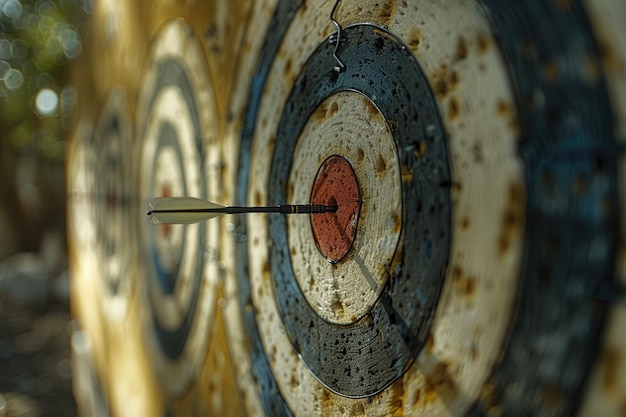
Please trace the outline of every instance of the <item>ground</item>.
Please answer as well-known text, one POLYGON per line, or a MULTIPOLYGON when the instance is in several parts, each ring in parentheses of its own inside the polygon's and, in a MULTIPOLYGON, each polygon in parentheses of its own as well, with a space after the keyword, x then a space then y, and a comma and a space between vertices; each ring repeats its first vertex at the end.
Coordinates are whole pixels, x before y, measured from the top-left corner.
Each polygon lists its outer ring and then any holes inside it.
POLYGON ((0 417, 36 417, 51 416, 68 417, 76 415, 76 407, 72 394, 70 352, 71 321, 68 302, 49 299, 42 303, 26 302, 0 292, 0 417))

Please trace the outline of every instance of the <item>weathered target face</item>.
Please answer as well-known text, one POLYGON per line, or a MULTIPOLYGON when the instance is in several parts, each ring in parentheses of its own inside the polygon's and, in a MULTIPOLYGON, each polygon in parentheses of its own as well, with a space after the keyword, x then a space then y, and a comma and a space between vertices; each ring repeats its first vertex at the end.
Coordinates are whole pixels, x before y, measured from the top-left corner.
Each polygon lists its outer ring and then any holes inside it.
MULTIPOLYGON (((146 71, 137 111, 140 136, 139 197, 144 207, 151 198, 162 196, 190 196, 212 200, 218 199, 216 167, 218 157, 214 98, 203 54, 192 30, 181 18, 167 24, 156 37, 146 71)), ((213 317, 218 276, 216 257, 218 233, 218 225, 210 222, 191 225, 169 225, 153 226, 146 218, 142 218, 140 227, 146 267, 143 279, 146 290, 148 336, 156 370, 167 391, 179 394, 191 381, 204 357, 213 317)))
POLYGON ((599 345, 606 307, 596 297, 597 287, 612 286, 616 239, 617 164, 609 103, 592 34, 581 5, 537 2, 512 3, 451 1, 442 3, 427 1, 368 3, 344 0, 335 17, 344 26, 337 54, 347 68, 336 73, 329 4, 301 6, 301 2, 278 1, 251 86, 239 158, 237 205, 264 205, 319 200, 340 202, 338 213, 312 218, 253 215, 238 219, 236 287, 225 281, 240 303, 229 307, 227 318, 244 331, 243 342, 235 337, 231 346, 248 407, 254 410, 256 398, 268 415, 406 414, 443 415, 569 415, 577 409, 599 345))

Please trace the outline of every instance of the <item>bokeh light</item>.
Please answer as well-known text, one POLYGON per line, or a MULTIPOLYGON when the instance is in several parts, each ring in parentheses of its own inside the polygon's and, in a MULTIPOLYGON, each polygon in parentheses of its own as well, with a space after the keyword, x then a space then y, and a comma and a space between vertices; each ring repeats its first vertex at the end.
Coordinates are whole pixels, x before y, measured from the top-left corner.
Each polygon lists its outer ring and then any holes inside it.
POLYGON ((72 124, 72 113, 76 99, 65 72, 68 63, 80 57, 84 49, 80 33, 86 19, 86 13, 91 7, 91 2, 83 0, 0 0, 0 124, 3 128, 5 140, 25 153, 39 152, 41 158, 62 162, 65 147, 65 141, 72 124))
POLYGON ((18 69, 11 68, 6 71, 3 78, 4 79, 4 83, 7 88, 12 91, 19 89, 22 85, 24 81, 24 77, 22 73, 18 69))
POLYGON ((56 93, 52 90, 47 88, 39 91, 36 97, 36 108, 38 113, 43 116, 48 117, 54 115, 58 109, 59 99, 56 93))
POLYGON ((8 17, 12 19, 16 20, 20 18, 23 10, 21 3, 17 0, 5 0, 2 9, 3 14, 8 17))

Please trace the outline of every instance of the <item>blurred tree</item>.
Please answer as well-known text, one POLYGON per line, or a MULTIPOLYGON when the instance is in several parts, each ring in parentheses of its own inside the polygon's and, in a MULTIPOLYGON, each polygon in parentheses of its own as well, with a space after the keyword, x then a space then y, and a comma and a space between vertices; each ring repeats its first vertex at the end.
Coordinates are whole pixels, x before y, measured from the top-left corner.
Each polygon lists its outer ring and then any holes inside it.
POLYGON ((72 110, 76 100, 74 90, 68 84, 67 69, 69 62, 81 55, 82 47, 80 33, 91 3, 86 0, 0 0, 0 176, 0 236, 0 259, 17 251, 38 249, 42 224, 63 228, 64 202, 65 202, 63 169, 67 131, 70 127, 72 110))

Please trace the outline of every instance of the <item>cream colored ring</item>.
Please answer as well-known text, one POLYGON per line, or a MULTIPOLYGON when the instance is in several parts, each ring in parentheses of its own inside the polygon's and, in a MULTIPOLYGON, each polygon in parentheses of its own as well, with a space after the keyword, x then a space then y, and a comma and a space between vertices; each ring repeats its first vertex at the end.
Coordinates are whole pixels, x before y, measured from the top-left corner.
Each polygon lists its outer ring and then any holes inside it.
POLYGON ((323 162, 331 155, 342 155, 352 166, 360 185, 361 198, 366 202, 363 207, 372 209, 362 211, 359 221, 358 232, 349 257, 335 264, 329 263, 320 253, 316 245, 308 216, 292 216, 288 217, 289 242, 292 267, 300 288, 314 311, 326 321, 337 324, 347 324, 354 323, 368 312, 377 300, 386 282, 386 273, 394 255, 401 231, 402 206, 400 171, 395 143, 384 118, 366 97, 354 92, 343 92, 332 96, 320 105, 315 117, 310 118, 298 140, 293 157, 288 190, 295 190, 288 197, 289 202, 308 202, 316 174, 323 162))

